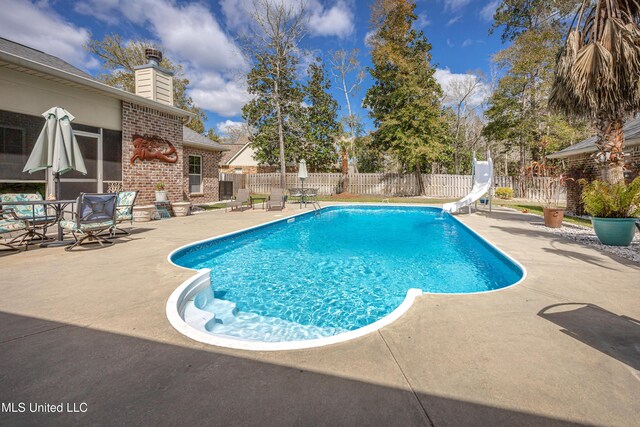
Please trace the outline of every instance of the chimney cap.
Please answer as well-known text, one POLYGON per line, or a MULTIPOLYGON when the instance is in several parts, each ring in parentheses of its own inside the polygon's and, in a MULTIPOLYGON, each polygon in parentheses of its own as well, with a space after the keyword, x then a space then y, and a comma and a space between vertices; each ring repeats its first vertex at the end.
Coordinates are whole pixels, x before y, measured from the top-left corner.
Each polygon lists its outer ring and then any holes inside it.
POLYGON ((162 60, 163 56, 161 51, 157 49, 153 48, 145 48, 145 55, 146 59, 153 63, 159 65, 162 60))

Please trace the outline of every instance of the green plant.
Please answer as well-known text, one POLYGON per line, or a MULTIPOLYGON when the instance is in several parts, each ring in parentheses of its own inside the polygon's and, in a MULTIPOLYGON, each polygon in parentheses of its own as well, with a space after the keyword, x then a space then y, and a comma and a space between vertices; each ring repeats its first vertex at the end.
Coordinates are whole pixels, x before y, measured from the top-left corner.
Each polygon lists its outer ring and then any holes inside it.
POLYGON ((601 181, 594 181, 584 186, 582 193, 582 198, 585 210, 590 216, 601 218, 632 218, 640 215, 640 177, 637 177, 633 182, 627 185, 623 183, 611 184, 601 181))
POLYGON ((155 184, 155 187, 157 191, 161 191, 165 189, 165 185, 164 182, 160 181, 155 184))
POLYGON ((495 192, 495 193, 498 198, 505 199, 509 199, 513 197, 514 196, 514 192, 512 188, 506 187, 498 187, 495 192))

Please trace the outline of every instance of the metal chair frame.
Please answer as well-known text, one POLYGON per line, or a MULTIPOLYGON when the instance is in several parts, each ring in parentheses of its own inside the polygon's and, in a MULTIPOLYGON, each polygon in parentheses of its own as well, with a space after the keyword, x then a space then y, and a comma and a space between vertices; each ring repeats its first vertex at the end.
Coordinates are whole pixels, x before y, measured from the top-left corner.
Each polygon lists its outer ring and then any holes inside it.
POLYGON ((78 199, 77 210, 73 214, 75 218, 76 225, 78 229, 70 231, 76 241, 71 245, 65 248, 65 251, 69 251, 76 247, 82 245, 84 241, 88 241, 83 244, 99 243, 101 247, 113 245, 114 242, 99 234, 106 230, 110 230, 115 227, 116 219, 117 193, 91 194, 81 193, 78 199), (111 224, 93 229, 82 229, 81 225, 86 224, 105 222, 111 219, 111 224), (96 201, 93 202, 89 200, 93 196, 108 196, 112 196, 110 200, 96 201), (113 212, 96 211, 96 206, 99 208, 112 202, 113 206, 106 208, 113 212), (91 211, 83 215, 84 208, 88 205, 91 205, 91 211), (79 238, 75 233, 80 233, 84 235, 79 238))
MULTIPOLYGON (((26 235, 23 231, 26 229, 16 230, 23 233, 18 236, 14 237, 9 241, 0 241, 0 245, 4 246, 16 251, 20 251, 20 247, 25 239, 23 238, 19 244, 18 242, 18 247, 12 243, 19 238, 26 235)), ((8 208, 4 209, 0 208, 0 216, 4 217, 9 216, 13 217, 9 220, 21 221, 24 222, 18 217, 12 209, 8 208)), ((24 245, 25 251, 28 249, 28 244, 24 245)))

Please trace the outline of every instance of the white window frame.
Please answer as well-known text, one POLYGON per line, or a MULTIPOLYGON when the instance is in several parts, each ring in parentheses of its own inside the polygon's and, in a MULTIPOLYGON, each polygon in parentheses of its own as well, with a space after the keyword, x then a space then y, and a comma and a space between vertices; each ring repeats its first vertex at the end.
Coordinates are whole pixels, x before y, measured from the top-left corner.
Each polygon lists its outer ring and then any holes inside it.
POLYGON ((199 191, 195 192, 191 192, 191 183, 189 179, 189 193, 192 194, 203 194, 203 179, 202 175, 203 169, 203 159, 201 155, 192 154, 188 154, 188 177, 194 176, 198 176, 199 178, 199 191), (190 163, 191 165, 190 157, 199 158, 200 169, 200 173, 198 174, 191 174, 189 168, 190 170, 190 163))

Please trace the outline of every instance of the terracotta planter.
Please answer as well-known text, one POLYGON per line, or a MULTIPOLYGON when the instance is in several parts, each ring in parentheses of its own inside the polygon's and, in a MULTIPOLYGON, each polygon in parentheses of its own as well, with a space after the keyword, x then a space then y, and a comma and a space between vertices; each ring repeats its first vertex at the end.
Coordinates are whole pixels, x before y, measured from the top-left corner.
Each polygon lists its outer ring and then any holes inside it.
POLYGON ((155 213, 155 205, 143 205, 139 206, 133 206, 133 214, 134 222, 150 222, 153 217, 155 213))
POLYGON ((544 208, 544 223, 546 227, 553 228, 558 228, 562 226, 564 215, 564 209, 552 208, 544 208))
POLYGON ((172 203, 172 208, 175 216, 178 217, 183 216, 187 216, 189 213, 191 205, 191 202, 176 202, 172 203))

